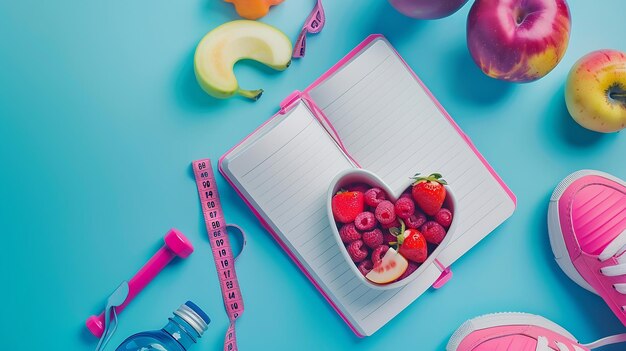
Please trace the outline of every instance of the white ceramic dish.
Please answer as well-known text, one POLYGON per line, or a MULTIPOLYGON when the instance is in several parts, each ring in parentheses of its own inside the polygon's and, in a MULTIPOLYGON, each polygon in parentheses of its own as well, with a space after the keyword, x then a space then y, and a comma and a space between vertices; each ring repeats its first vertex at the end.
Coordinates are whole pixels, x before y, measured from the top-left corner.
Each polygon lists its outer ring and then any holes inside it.
MULTIPOLYGON (((409 276, 399 281, 387 284, 377 284, 370 281, 362 275, 350 257, 339 235, 338 229, 333 217, 331 204, 332 198, 339 190, 349 185, 357 183, 363 183, 375 187, 380 187, 388 194, 390 201, 395 202, 402 193, 394 194, 387 185, 377 176, 371 172, 363 169, 349 169, 337 174, 331 183, 328 190, 327 197, 327 214, 331 229, 339 246, 346 263, 361 282, 375 289, 385 290, 398 288, 408 284, 415 279, 424 268, 431 264, 443 247, 447 245, 455 228, 456 218, 455 208, 456 202, 452 193, 450 187, 446 186, 447 194, 444 206, 452 211, 454 215, 452 224, 446 233, 448 233, 442 242, 419 268, 409 276)), ((407 189, 414 181, 407 176, 406 186, 402 189, 407 189)))

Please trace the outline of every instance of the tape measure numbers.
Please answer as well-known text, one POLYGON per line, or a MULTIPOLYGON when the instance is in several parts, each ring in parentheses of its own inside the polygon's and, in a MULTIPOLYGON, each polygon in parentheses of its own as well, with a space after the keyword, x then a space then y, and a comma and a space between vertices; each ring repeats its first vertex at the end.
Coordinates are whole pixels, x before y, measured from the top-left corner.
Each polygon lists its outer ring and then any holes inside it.
POLYGON ((235 261, 227 233, 227 227, 221 205, 218 191, 210 159, 203 159, 192 162, 193 169, 206 227, 220 284, 224 305, 229 318, 230 324, 225 336, 224 345, 224 351, 237 351, 235 324, 236 319, 242 315, 244 307, 239 285, 234 265, 235 261))

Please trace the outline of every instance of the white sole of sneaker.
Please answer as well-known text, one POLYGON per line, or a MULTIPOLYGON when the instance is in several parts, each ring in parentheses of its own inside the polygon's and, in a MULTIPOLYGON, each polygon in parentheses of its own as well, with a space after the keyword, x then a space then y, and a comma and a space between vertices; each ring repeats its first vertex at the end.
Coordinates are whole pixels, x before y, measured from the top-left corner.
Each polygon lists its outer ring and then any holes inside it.
POLYGON ((458 348, 463 340, 472 333, 476 331, 494 327, 505 326, 530 325, 545 328, 554 332, 565 336, 573 340, 577 340, 574 336, 562 327, 555 323, 541 316, 525 313, 496 313, 480 316, 467 321, 460 326, 454 333, 450 339, 446 347, 446 351, 459 351, 458 348))
POLYGON ((553 192, 550 200, 547 217, 548 225, 548 230, 550 242, 555 259, 562 271, 572 280, 580 286, 593 293, 598 294, 595 290, 580 274, 572 263, 564 240, 560 223, 560 219, 558 206, 558 202, 565 191, 573 182, 585 176, 592 175, 601 176, 626 186, 622 180, 604 172, 593 170, 580 170, 569 175, 559 183, 553 192))

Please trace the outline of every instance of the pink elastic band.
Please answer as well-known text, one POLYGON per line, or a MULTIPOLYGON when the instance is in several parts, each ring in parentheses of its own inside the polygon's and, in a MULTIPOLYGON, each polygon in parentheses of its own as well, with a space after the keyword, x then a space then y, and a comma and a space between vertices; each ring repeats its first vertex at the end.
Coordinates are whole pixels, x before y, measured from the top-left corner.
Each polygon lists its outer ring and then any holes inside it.
POLYGON ((315 103, 308 94, 307 92, 301 92, 300 97, 313 113, 314 117, 320 122, 325 129, 329 128, 333 138, 337 143, 344 153, 357 167, 362 168, 358 163, 352 156, 344 145, 338 133, 332 124, 323 112, 315 103))

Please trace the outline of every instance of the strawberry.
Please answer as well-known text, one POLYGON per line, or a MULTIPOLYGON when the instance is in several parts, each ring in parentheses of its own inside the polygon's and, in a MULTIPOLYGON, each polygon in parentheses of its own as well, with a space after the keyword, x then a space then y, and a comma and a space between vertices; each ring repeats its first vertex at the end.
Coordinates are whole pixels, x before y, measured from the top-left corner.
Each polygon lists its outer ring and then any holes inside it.
POLYGON ((401 228, 391 228, 390 233, 396 236, 397 241, 389 244, 396 245, 400 254, 407 259, 414 262, 421 263, 427 259, 428 251, 427 241, 420 231, 416 229, 406 229, 403 221, 401 221, 401 228))
POLYGON ((412 194, 413 198, 417 204, 427 215, 434 216, 441 208, 446 197, 446 190, 444 186, 448 183, 441 178, 441 174, 434 173, 427 177, 420 177, 418 172, 412 179, 416 179, 412 189, 412 194))
POLYGON ((354 191, 339 191, 332 199, 331 203, 333 215, 335 220, 342 223, 349 223, 354 221, 357 216, 364 211, 364 196, 362 192, 354 191))

